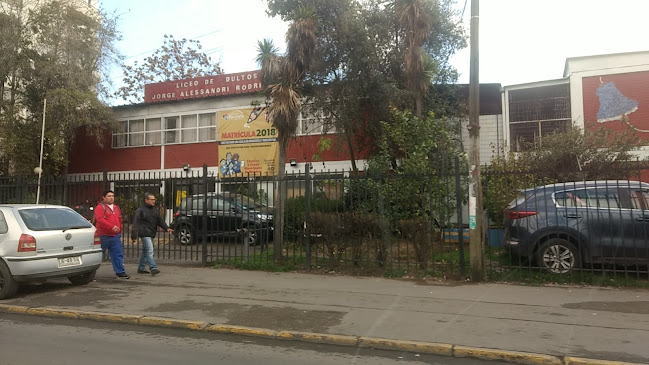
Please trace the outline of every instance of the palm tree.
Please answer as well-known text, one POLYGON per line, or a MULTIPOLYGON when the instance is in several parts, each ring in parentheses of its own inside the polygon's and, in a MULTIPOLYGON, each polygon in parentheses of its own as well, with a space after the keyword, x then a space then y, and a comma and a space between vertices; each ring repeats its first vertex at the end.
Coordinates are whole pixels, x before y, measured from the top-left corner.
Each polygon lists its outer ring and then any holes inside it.
POLYGON ((256 60, 261 67, 262 81, 266 87, 265 92, 268 106, 266 110, 268 117, 278 131, 279 152, 278 163, 278 181, 275 199, 274 260, 280 262, 282 252, 284 217, 284 204, 286 151, 291 138, 295 133, 297 127, 301 100, 300 87, 312 62, 316 41, 316 30, 315 9, 299 6, 294 13, 292 21, 286 34, 287 50, 285 55, 280 56, 272 41, 267 39, 262 42, 258 42, 258 53, 256 60))
POLYGON ((432 3, 428 0, 396 0, 395 8, 395 12, 399 26, 404 30, 404 42, 406 46, 405 63, 408 87, 414 95, 415 101, 415 113, 420 120, 422 119, 422 99, 428 90, 430 82, 425 71, 425 62, 424 53, 422 47, 427 38, 432 27, 433 20, 430 12, 432 9, 432 3))

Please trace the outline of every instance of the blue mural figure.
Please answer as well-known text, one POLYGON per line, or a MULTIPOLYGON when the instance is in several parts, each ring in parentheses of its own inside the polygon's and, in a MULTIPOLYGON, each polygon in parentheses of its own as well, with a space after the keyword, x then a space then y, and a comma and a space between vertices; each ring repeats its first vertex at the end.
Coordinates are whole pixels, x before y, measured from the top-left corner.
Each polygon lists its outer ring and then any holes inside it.
POLYGON ((598 96, 600 106, 597 115, 597 121, 601 123, 618 120, 638 109, 638 102, 626 97, 618 90, 613 82, 607 82, 599 86, 596 91, 596 95, 598 96))
POLYGON ((236 153, 232 155, 232 172, 236 174, 241 172, 241 161, 239 161, 239 154, 236 153))

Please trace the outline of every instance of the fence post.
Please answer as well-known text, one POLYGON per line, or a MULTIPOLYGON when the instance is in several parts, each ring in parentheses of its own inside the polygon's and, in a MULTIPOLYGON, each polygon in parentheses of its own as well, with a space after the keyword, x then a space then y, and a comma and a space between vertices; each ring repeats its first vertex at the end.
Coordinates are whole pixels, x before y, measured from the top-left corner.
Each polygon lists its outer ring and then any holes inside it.
POLYGON ((107 170, 105 168, 103 171, 103 191, 105 191, 109 189, 108 174, 107 170))
POLYGON ((306 266, 308 271, 312 270, 311 269, 311 256, 310 233, 310 203, 311 195, 310 172, 310 163, 306 162, 305 165, 305 198, 306 202, 305 211, 305 222, 304 229, 305 227, 306 245, 306 266))
POLYGON ((18 189, 18 202, 20 203, 24 203, 24 188, 25 184, 23 184, 23 179, 22 175, 19 175, 16 180, 18 189))
POLYGON ((202 225, 204 231, 202 235, 202 265, 205 266, 207 265, 207 225, 207 215, 208 193, 208 175, 207 166, 204 162, 203 169, 203 195, 202 220, 202 225))
POLYGON ((462 200, 460 178, 460 163, 459 158, 457 155, 455 158, 455 180, 456 198, 458 226, 458 241, 460 273, 463 278, 466 276, 465 271, 464 243, 463 225, 462 218, 462 200))

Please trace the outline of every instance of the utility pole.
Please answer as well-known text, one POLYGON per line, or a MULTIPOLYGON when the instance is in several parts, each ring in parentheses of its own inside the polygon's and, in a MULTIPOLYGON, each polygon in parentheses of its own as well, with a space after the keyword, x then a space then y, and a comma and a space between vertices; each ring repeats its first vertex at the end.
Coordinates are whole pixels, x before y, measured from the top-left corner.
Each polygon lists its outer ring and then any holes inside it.
POLYGON ((479 83, 479 0, 471 0, 470 47, 470 75, 469 98, 469 124, 468 129, 470 141, 469 162, 469 222, 470 244, 470 263, 471 281, 479 282, 484 280, 485 272, 482 224, 483 220, 482 195, 480 172, 479 140, 480 130, 479 122, 480 110, 479 83))
POLYGON ((40 154, 39 166, 33 170, 38 174, 38 182, 36 200, 36 204, 39 204, 40 193, 41 187, 41 178, 43 170, 42 169, 43 157, 44 139, 45 127, 46 99, 44 99, 43 108, 43 114, 42 131, 41 135, 40 154))

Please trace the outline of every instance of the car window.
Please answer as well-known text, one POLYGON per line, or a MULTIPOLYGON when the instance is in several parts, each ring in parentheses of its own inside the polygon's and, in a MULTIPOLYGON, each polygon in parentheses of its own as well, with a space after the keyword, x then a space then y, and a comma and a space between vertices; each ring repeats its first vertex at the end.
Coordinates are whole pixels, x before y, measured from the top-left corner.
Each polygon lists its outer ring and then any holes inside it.
POLYGON ((567 190, 565 191, 556 192, 554 196, 556 201, 559 206, 566 207, 587 207, 587 198, 585 190, 567 190))
POLYGON ((192 205, 191 209, 193 210, 197 210, 202 211, 203 209, 204 198, 200 197, 198 198, 194 198, 192 201, 192 205))
POLYGON ((630 196, 631 194, 631 201, 632 209, 649 209, 649 191, 643 190, 632 190, 630 196))
POLYGON ((232 206, 231 203, 225 200, 216 198, 218 199, 213 199, 213 210, 221 211, 225 211, 229 212, 230 211, 232 206))
POLYGON ((590 189, 587 190, 587 205, 589 206, 601 208, 621 208, 619 191, 613 187, 601 189, 602 188, 590 189))
POLYGON ((527 198, 524 192, 523 191, 519 191, 516 197, 510 203, 507 208, 511 209, 523 203, 526 199, 527 198))
POLYGON ((622 207, 619 190, 613 187, 604 187, 600 188, 578 189, 572 190, 568 190, 555 193, 555 200, 559 206, 568 207, 583 207, 604 208, 609 209, 622 207))
POLYGON ((191 202, 192 202, 191 198, 186 198, 188 199, 183 199, 181 202, 180 209, 181 211, 185 211, 189 209, 191 209, 191 202))
POLYGON ((8 232, 8 228, 6 220, 4 215, 0 210, 0 234, 4 234, 8 232))
POLYGON ((67 229, 74 227, 81 228, 89 228, 93 226, 79 214, 69 209, 61 208, 31 208, 29 209, 20 209, 19 213, 26 226, 31 230, 37 231, 67 229))

